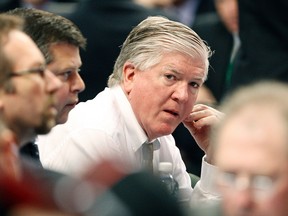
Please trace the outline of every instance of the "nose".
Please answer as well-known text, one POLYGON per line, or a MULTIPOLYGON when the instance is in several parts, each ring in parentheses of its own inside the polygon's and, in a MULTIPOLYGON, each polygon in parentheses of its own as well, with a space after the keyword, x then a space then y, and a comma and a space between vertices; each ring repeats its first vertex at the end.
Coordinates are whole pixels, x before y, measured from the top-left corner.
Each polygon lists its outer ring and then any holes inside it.
POLYGON ((188 100, 189 92, 188 93, 189 89, 189 86, 186 84, 179 84, 175 89, 172 95, 172 97, 173 99, 178 101, 181 102, 186 102, 188 100))
POLYGON ((62 85, 63 84, 50 70, 46 69, 45 72, 45 77, 46 89, 47 93, 53 93, 57 91, 62 85))
POLYGON ((245 189, 234 191, 235 207, 237 208, 238 212, 249 212, 253 208, 254 202, 252 191, 248 188, 245 189))
POLYGON ((79 73, 75 73, 73 81, 73 84, 71 86, 71 91, 74 93, 79 93, 83 91, 84 91, 85 87, 85 84, 79 73))

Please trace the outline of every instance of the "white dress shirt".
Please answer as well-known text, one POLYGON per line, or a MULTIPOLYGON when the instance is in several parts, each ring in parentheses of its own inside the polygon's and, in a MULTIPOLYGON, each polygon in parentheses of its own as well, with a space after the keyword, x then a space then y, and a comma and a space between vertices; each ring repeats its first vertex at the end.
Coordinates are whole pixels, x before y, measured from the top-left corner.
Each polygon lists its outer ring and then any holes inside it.
MULTIPOLYGON (((38 145, 40 153, 40 158, 44 167, 72 175, 81 175, 92 164, 96 164, 106 159, 111 159, 120 161, 136 171, 142 168, 142 144, 147 141, 147 136, 137 121, 130 104, 120 85, 112 88, 106 88, 93 99, 78 104, 69 114, 68 121, 64 124, 55 126, 49 134, 38 137, 38 145)), ((190 200, 192 192, 191 182, 184 163, 181 157, 179 149, 176 147, 174 139, 171 135, 157 138, 158 144, 154 145, 153 165, 156 172, 159 162, 170 162, 174 165, 172 174, 179 184, 179 188, 184 200, 190 200)), ((206 188, 210 188, 204 184, 198 184, 195 193, 207 193, 206 188)), ((202 169, 206 170, 210 165, 204 162, 202 169)), ((196 197, 203 197, 201 194, 196 197)))

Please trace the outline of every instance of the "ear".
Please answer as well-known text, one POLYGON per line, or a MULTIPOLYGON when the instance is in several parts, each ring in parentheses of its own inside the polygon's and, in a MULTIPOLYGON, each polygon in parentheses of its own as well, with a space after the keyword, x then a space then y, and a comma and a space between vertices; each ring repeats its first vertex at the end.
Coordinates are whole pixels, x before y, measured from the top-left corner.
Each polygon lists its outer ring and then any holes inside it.
POLYGON ((123 86, 126 93, 129 94, 129 93, 133 87, 135 76, 135 71, 136 69, 134 65, 130 62, 126 62, 123 67, 123 86))

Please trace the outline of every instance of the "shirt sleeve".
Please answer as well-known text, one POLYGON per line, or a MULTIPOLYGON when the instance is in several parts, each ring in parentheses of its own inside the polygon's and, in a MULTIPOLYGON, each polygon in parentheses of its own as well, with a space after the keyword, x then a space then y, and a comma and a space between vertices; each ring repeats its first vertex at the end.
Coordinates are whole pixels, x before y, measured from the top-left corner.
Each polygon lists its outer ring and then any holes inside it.
POLYGON ((220 200, 220 195, 216 188, 215 181, 215 177, 217 173, 217 167, 210 164, 205 161, 205 155, 202 159, 201 175, 200 179, 195 186, 191 197, 190 204, 193 206, 205 205, 210 204, 214 204, 220 200))

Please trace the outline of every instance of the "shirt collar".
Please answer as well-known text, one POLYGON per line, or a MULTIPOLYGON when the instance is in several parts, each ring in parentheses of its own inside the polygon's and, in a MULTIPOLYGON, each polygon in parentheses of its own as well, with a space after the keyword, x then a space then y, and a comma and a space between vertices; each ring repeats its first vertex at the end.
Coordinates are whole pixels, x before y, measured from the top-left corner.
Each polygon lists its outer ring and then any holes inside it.
POLYGON ((129 135, 127 138, 127 142, 131 144, 134 151, 136 152, 142 145, 144 143, 148 140, 148 138, 146 134, 138 122, 130 103, 129 102, 126 95, 120 85, 114 87, 112 87, 111 90, 117 103, 118 103, 117 107, 119 108, 119 112, 120 112, 123 118, 124 122, 127 132, 129 135))

